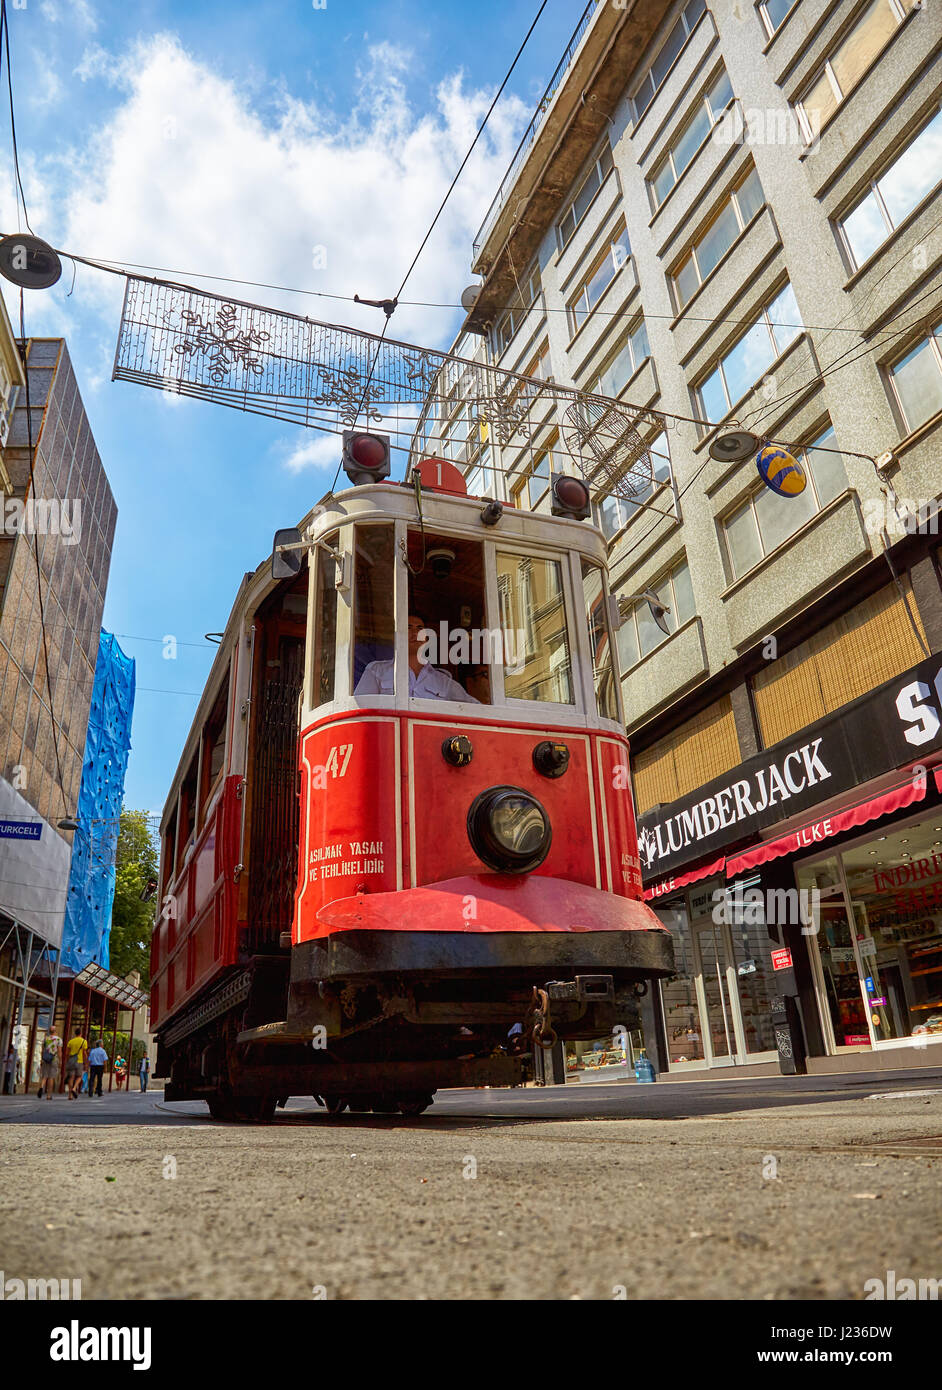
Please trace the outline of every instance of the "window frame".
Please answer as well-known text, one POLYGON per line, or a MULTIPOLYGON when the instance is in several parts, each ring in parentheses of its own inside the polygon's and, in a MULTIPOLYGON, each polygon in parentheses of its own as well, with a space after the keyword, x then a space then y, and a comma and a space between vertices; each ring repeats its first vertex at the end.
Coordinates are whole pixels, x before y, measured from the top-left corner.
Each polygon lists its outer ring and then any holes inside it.
MULTIPOLYGON (((640 514, 646 504, 652 501, 665 488, 670 486, 673 466, 670 455, 669 434, 666 429, 658 432, 656 436, 648 442, 657 458, 665 460, 667 468, 667 477, 660 479, 654 476, 651 492, 641 501, 634 503, 619 497, 612 490, 598 491, 593 499, 595 510, 595 523, 602 532, 608 546, 614 545, 634 519, 640 514), (626 509, 632 508, 609 537, 602 522, 601 512, 603 503, 613 498, 626 509), (653 446, 663 437, 665 444, 665 453, 653 449, 653 446)), ((589 479, 590 487, 598 478, 598 469, 589 479)))
POLYGON ((624 267, 632 258, 625 217, 621 215, 607 241, 606 249, 597 256, 583 276, 577 293, 567 300, 566 309, 571 341, 584 327, 624 267), (609 257, 613 267, 612 274, 592 304, 588 302, 588 291, 609 257), (615 251, 625 242, 628 251, 621 263, 616 263, 615 251), (583 304, 581 320, 577 318, 577 307, 581 300, 583 304))
POLYGON ((503 629, 506 625, 500 593, 498 555, 510 555, 520 560, 556 561, 561 573, 561 589, 564 605, 564 626, 569 650, 570 674, 573 696, 572 704, 531 700, 508 695, 506 688, 503 663, 499 661, 491 664, 491 685, 493 702, 518 711, 529 711, 538 722, 551 718, 558 724, 569 723, 582 726, 588 709, 584 687, 585 649, 579 624, 581 620, 581 583, 577 596, 572 568, 581 554, 578 550, 562 551, 547 547, 525 547, 522 541, 485 541, 486 550, 494 559, 486 561, 487 595, 491 611, 497 615, 498 625, 503 629))
POLYGON ((798 0, 791 0, 791 3, 777 26, 773 26, 771 19, 767 12, 767 6, 768 0, 756 0, 755 8, 759 14, 761 22, 766 32, 767 40, 771 40, 781 29, 795 10, 798 0))
POLYGON ((853 85, 843 92, 833 68, 833 60, 841 53, 861 24, 865 15, 879 0, 871 0, 871 4, 862 7, 853 23, 846 27, 828 55, 814 70, 812 75, 802 86, 802 96, 796 98, 792 104, 807 145, 811 145, 814 140, 836 115, 848 98, 860 85, 874 64, 897 35, 908 17, 918 8, 914 2, 907 10, 902 0, 885 0, 897 18, 896 29, 873 54, 862 74, 853 85), (825 76, 836 102, 834 110, 823 120, 818 132, 814 131, 804 105, 806 98, 825 76))
MULTIPOLYGON (((634 626, 635 643, 639 654, 638 660, 622 672, 619 659, 619 680, 623 681, 644 661, 656 652, 683 627, 698 615, 696 611, 682 623, 675 623, 674 631, 662 635, 661 640, 647 652, 642 651, 640 635, 636 616, 639 609, 646 604, 646 600, 642 599, 633 604, 629 614, 624 617, 622 627, 630 621, 634 626)), ((669 582, 671 593, 671 613, 676 616, 677 602, 673 577, 686 567, 689 576, 690 570, 689 560, 685 553, 683 559, 675 563, 653 580, 648 583, 645 587, 655 592, 661 589, 665 582, 669 582)), ((628 579, 615 592, 617 598, 620 588, 630 586, 633 581, 628 579)), ((616 654, 618 651, 617 632, 615 632, 616 654)))
POLYGON ((883 250, 889 240, 931 199, 937 195, 942 185, 942 173, 936 182, 906 213, 898 224, 894 225, 879 185, 903 158, 934 121, 942 117, 942 103, 937 103, 933 112, 919 127, 904 147, 893 151, 893 157, 868 179, 864 191, 835 222, 845 259, 853 274, 858 272, 883 250), (885 236, 863 261, 858 261, 846 229, 846 223, 866 202, 872 195, 887 230, 885 236))
POLYGON ((495 360, 499 360, 508 349, 513 339, 541 297, 543 290, 540 264, 538 259, 531 264, 526 274, 521 280, 519 289, 516 289, 511 303, 496 322, 493 329, 493 343, 495 360), (505 339, 503 336, 505 328, 509 324, 510 330, 505 339), (525 289, 526 295, 520 294, 525 289))
POLYGON ((782 355, 792 347, 795 341, 807 331, 803 324, 784 348, 780 349, 775 339, 774 326, 769 314, 771 307, 785 290, 793 287, 789 279, 777 287, 771 297, 763 306, 756 318, 749 326, 715 361, 709 370, 698 380, 693 388, 696 411, 707 433, 715 429, 749 393, 782 355), (774 354, 763 368, 759 377, 755 378, 741 395, 731 398, 723 364, 758 325, 763 322, 768 331, 774 354), (714 377, 719 372, 727 402, 726 410, 719 420, 710 420, 706 413, 702 393, 703 386, 714 377))
POLYGON ((508 478, 508 489, 514 510, 527 511, 534 515, 542 515, 547 513, 538 511, 538 505, 546 499, 549 493, 553 474, 560 470, 555 467, 554 451, 559 445, 559 431, 554 431, 546 444, 539 446, 528 461, 525 469, 517 469, 508 478), (536 469, 544 458, 548 459, 548 471, 545 487, 541 490, 536 504, 531 506, 529 488, 532 480, 536 478, 536 469), (520 506, 517 499, 526 491, 527 506, 520 506))
POLYGON ((782 541, 770 549, 766 547, 756 506, 756 500, 766 490, 763 483, 753 484, 746 496, 741 498, 717 518, 717 528, 720 534, 722 557, 729 584, 737 583, 748 576, 783 545, 789 543, 801 528, 801 524, 808 524, 820 515, 836 498, 822 504, 813 467, 808 456, 811 451, 822 447, 821 442, 829 433, 833 433, 835 451, 843 458, 843 454, 838 445, 833 423, 829 421, 825 428, 817 432, 813 440, 798 447, 794 455, 803 468, 814 495, 815 509, 812 516, 798 526, 782 541), (751 509, 761 551, 760 557, 750 568, 737 573, 734 564, 732 550, 728 536, 728 525, 732 518, 737 517, 747 509, 751 509))
POLYGON ((935 326, 931 328, 926 336, 911 341, 905 349, 886 363, 882 369, 890 394, 891 403, 904 430, 902 438, 907 438, 928 426, 942 411, 942 316, 935 326), (923 345, 927 344, 938 371, 940 382, 940 407, 918 425, 911 425, 895 378, 896 368, 923 345))
POLYGON ((706 282, 736 245, 745 232, 768 205, 765 193, 755 165, 751 164, 736 184, 731 187, 728 194, 716 208, 713 214, 701 228, 683 256, 669 273, 670 290, 677 315, 686 309, 706 282), (726 208, 732 204, 738 226, 738 233, 717 262, 705 276, 701 272, 696 253, 707 234, 716 224, 726 208), (738 196, 753 173, 756 177, 762 196, 762 202, 749 220, 745 220, 738 196), (697 287, 686 300, 681 301, 677 283, 680 272, 689 262, 693 264, 698 280, 697 287))
POLYGON ((638 82, 633 82, 630 98, 634 124, 638 124, 654 101, 673 71, 676 64, 680 59, 688 42, 709 10, 705 3, 691 25, 687 19, 687 11, 696 0, 687 0, 679 12, 675 21, 666 32, 656 51, 645 62, 643 74, 638 82), (654 85, 652 71, 655 63, 680 27, 684 28, 685 36, 673 59, 659 81, 654 85), (644 106, 639 108, 638 97, 649 76, 652 77, 652 91, 644 106))
POLYGON ((611 355, 597 379, 594 390, 596 394, 617 400, 626 389, 643 364, 651 358, 651 352, 644 313, 642 309, 631 323, 615 351, 611 355), (627 346, 632 366, 630 373, 614 397, 602 389, 605 375, 611 369, 627 346), (635 361, 634 339, 643 328, 648 349, 645 356, 635 361))
POLYGON ((580 226, 587 216, 597 197, 615 169, 614 156, 610 139, 606 135, 600 143, 589 167, 556 223, 556 232, 559 255, 563 254, 574 238, 580 226), (586 185, 593 176, 598 175, 598 183, 595 192, 579 218, 574 217, 572 230, 566 235, 563 234, 563 225, 570 213, 574 211, 575 205, 586 185), (607 150, 610 163, 608 169, 603 171, 599 167, 604 159, 607 150))
POLYGON ((711 138, 714 130, 736 100, 735 92, 715 118, 709 95, 722 77, 726 78, 732 92, 732 85, 725 64, 721 64, 706 83, 683 121, 674 128, 671 139, 662 155, 645 178, 653 211, 656 213, 662 208, 698 155, 711 138), (709 125, 706 133, 683 168, 678 172, 674 162, 674 151, 695 120, 698 109, 706 111, 709 125), (655 185, 659 173, 669 163, 674 180, 662 199, 658 198, 655 185))

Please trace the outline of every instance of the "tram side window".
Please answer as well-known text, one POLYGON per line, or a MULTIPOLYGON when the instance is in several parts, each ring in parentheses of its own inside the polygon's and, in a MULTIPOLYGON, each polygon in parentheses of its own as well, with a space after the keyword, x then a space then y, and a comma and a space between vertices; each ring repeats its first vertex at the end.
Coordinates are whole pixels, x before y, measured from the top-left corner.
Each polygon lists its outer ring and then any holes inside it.
POLYGON ((229 677, 228 673, 217 698, 204 730, 203 739, 203 775, 201 779, 200 814, 201 821, 224 765, 227 733, 229 694, 229 677))
POLYGON ((593 677, 598 712, 602 717, 618 720, 618 712, 612 648, 606 616, 602 572, 600 568, 583 559, 582 564, 583 589, 589 632, 593 677))
POLYGON ((567 627, 561 562, 504 552, 497 552, 498 592, 501 610, 500 623, 503 634, 504 685, 506 698, 569 705, 575 704, 571 657, 567 627))
POLYGON ((395 579, 394 548, 394 526, 385 524, 357 526, 355 530, 355 627, 353 655, 353 688, 355 693, 367 667, 374 663, 382 663, 381 671, 389 675, 387 683, 392 694, 395 650, 394 601, 395 579))
MULTIPOLYGON (((337 611, 336 561, 324 548, 315 550, 316 560, 316 584, 314 618, 315 625, 312 676, 312 702, 315 707, 332 702, 334 697, 337 611)), ((325 538, 325 545, 336 551, 338 544, 338 533, 325 538)))

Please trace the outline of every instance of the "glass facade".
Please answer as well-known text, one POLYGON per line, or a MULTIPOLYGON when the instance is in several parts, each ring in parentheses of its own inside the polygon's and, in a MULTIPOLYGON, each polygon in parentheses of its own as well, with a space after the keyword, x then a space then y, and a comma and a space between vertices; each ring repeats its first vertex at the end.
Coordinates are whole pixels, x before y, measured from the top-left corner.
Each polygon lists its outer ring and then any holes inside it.
POLYGON ((820 927, 812 942, 822 1022, 832 1048, 886 1043, 896 1039, 942 1037, 942 808, 915 823, 894 826, 815 861, 796 866, 799 888, 816 888, 820 894, 820 927))

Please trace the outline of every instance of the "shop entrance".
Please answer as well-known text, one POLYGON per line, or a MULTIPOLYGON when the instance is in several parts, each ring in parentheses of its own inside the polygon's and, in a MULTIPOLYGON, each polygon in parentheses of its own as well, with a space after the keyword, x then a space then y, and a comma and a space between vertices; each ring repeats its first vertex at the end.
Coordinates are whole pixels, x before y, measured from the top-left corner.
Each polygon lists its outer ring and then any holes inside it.
POLYGON ((656 910, 674 937, 677 974, 673 981, 662 983, 661 993, 671 1070, 742 1065, 775 1057, 771 1017, 768 940, 763 916, 739 913, 718 897, 723 885, 713 882, 690 891, 681 902, 656 910))

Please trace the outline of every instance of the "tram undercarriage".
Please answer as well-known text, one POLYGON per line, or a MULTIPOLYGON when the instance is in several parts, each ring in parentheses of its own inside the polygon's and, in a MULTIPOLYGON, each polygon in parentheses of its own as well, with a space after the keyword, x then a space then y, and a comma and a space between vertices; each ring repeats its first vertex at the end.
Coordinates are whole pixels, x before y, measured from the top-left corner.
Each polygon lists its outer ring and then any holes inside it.
POLYGON ((206 1099, 215 1119, 265 1120, 291 1095, 313 1095, 334 1115, 346 1108, 418 1115, 440 1088, 519 1085, 524 1078, 525 1060, 534 1042, 550 1048, 556 1040, 592 1040, 620 1026, 629 1031, 640 1027, 640 1002, 650 978, 666 972, 661 933, 519 933, 484 936, 446 933, 345 932, 321 941, 305 943, 282 955, 256 957, 216 993, 225 1009, 213 1017, 212 997, 183 1019, 160 1042, 158 1069, 168 1076, 167 1100, 206 1099), (400 953, 412 968, 390 969, 391 958, 400 953))

